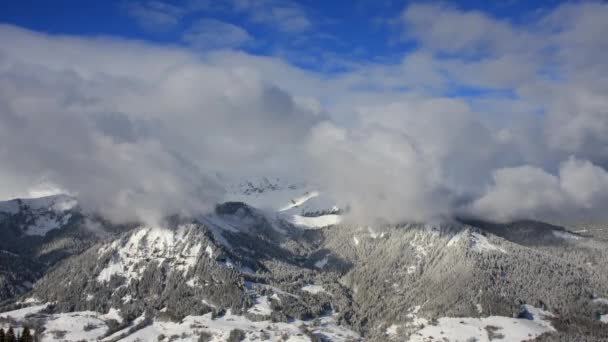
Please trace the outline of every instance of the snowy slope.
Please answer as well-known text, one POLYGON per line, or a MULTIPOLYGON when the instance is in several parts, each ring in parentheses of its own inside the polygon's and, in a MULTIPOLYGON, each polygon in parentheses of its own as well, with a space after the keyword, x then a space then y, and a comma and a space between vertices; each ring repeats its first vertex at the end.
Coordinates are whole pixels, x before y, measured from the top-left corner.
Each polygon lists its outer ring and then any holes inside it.
POLYGON ((399 334, 400 328, 411 329, 415 330, 408 340, 414 342, 419 341, 446 340, 457 342, 473 341, 486 342, 497 340, 508 342, 517 342, 532 339, 546 332, 555 331, 548 319, 554 315, 529 305, 525 305, 525 309, 530 315, 531 319, 493 316, 479 318, 461 317, 446 317, 440 318, 435 322, 430 322, 426 319, 422 319, 413 314, 412 324, 408 327, 392 326, 387 329, 386 335, 391 339, 400 340, 399 334))
POLYGON ((504 249, 495 245, 490 242, 487 237, 474 231, 471 235, 471 249, 480 253, 490 251, 499 251, 503 253, 507 253, 504 249))
POLYGON ((144 270, 139 263, 143 260, 154 260, 160 263, 167 262, 175 272, 186 272, 195 265, 197 260, 202 254, 203 247, 201 243, 189 238, 193 228, 187 225, 183 225, 174 230, 156 227, 144 227, 138 230, 125 241, 117 240, 108 246, 101 247, 98 252, 100 255, 106 253, 113 253, 112 259, 99 273, 97 280, 103 283, 109 282, 113 275, 120 275, 130 280, 140 279, 144 270))
MULTIPOLYGON (((179 322, 174 322, 156 319, 139 329, 133 328, 144 321, 144 317, 140 316, 125 328, 116 332, 110 332, 107 322, 111 319, 115 319, 118 314, 115 309, 111 309, 109 313, 105 314, 89 311, 53 314, 38 314, 37 319, 43 318, 43 325, 45 329, 42 335, 41 341, 93 341, 97 340, 108 341, 157 341, 159 336, 164 336, 172 341, 198 341, 202 333, 210 337, 212 341, 226 341, 232 330, 239 329, 245 333, 245 341, 263 340, 276 341, 288 339, 290 341, 307 341, 311 340, 304 334, 304 327, 309 332, 333 341, 355 341, 361 338, 358 334, 341 326, 337 325, 333 316, 324 316, 314 322, 309 321, 295 320, 289 322, 253 321, 243 316, 233 314, 229 311, 221 317, 213 318, 211 313, 199 316, 188 316, 179 322)), ((39 312, 48 305, 44 304, 26 308, 0 314, 0 318, 10 317, 17 321, 16 326, 20 327, 25 324, 26 316, 39 312)))
POLYGON ((65 313, 50 315, 45 324, 45 330, 41 337, 41 342, 52 341, 93 341, 97 340, 107 333, 108 328, 102 315, 95 312, 87 311, 83 312, 65 313))
POLYGON ((21 221, 20 226, 21 230, 27 235, 31 235, 44 236, 50 231, 61 228, 67 224, 72 216, 71 211, 76 208, 77 202, 74 198, 66 195, 55 195, 40 198, 22 199, 16 199, 8 201, 0 202, 0 220, 2 216, 9 217, 18 215, 21 221))
POLYGON ((242 316, 233 315, 229 312, 222 317, 213 320, 210 314, 202 316, 188 316, 180 323, 155 321, 149 326, 119 341, 135 341, 139 339, 143 341, 152 341, 161 334, 170 337, 175 336, 174 341, 198 341, 201 332, 207 332, 211 337, 211 341, 226 341, 232 330, 239 329, 245 332, 245 341, 257 341, 261 340, 278 341, 282 340, 295 341, 310 341, 310 338, 305 335, 300 327, 305 325, 310 332, 320 335, 331 341, 338 341, 357 340, 360 335, 336 325, 335 320, 331 316, 321 318, 315 326, 310 322, 295 320, 289 323, 265 321, 252 321, 242 316))
POLYGON ((0 318, 10 318, 16 320, 22 320, 28 315, 36 313, 41 311, 45 309, 48 305, 49 304, 42 304, 38 305, 34 305, 11 311, 0 313, 0 318))

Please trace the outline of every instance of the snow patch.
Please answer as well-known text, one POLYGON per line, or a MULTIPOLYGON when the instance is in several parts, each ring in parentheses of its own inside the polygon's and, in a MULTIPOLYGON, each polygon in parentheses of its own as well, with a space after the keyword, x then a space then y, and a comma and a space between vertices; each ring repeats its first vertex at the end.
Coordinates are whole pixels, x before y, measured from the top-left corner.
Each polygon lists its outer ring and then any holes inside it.
POLYGON ((269 298, 271 298, 275 300, 280 303, 281 301, 281 299, 277 293, 275 293, 269 298))
POLYGON ((489 242, 488 238, 477 232, 473 232, 471 235, 471 249, 477 252, 482 253, 486 251, 499 251, 506 254, 505 250, 489 242))
POLYGON ((393 336, 397 335, 397 330, 398 332, 399 325, 393 324, 387 328, 385 332, 386 335, 393 336))
POLYGON ((371 227, 367 227, 368 233, 369 231, 370 236, 372 239, 383 238, 385 234, 384 232, 378 233, 371 227))
POLYGON ((191 287, 196 287, 197 282, 198 284, 198 279, 197 277, 193 277, 187 281, 186 284, 187 285, 191 287))
POLYGON ((66 313, 50 315, 45 325, 45 330, 42 335, 42 341, 52 341, 57 340, 56 334, 60 333, 65 335, 58 340, 65 341, 93 341, 97 340, 107 333, 108 328, 104 321, 100 318, 98 313, 90 311, 66 313))
POLYGON ((327 264, 328 262, 328 258, 327 256, 320 260, 315 263, 315 267, 319 268, 320 269, 324 268, 327 264))
POLYGON ((602 298, 597 298, 593 299, 593 302, 596 303, 607 305, 608 305, 608 299, 602 298))
POLYGON ((278 210, 279 212, 286 211, 295 207, 297 207, 303 204, 309 200, 311 199, 319 196, 319 192, 317 191, 309 191, 311 192, 307 192, 301 196, 296 198, 293 198, 290 202, 290 203, 282 207, 278 210))
MULTIPOLYGON (((120 337, 128 333, 129 330, 133 327, 139 324, 145 320, 145 315, 142 315, 132 321, 128 326, 121 330, 117 331, 114 333, 102 339, 101 341, 105 341, 109 342, 111 341, 115 341, 120 337)), ((119 340, 123 342, 123 339, 119 340)))
POLYGON ((447 246, 447 247, 451 247, 457 245, 457 244, 461 239, 463 236, 463 232, 456 234, 448 241, 447 246))
POLYGON ((313 293, 311 294, 327 293, 327 292, 322 286, 318 285, 307 285, 303 287, 302 286, 302 290, 306 292, 313 293))
POLYGON ((46 213, 36 217, 35 222, 25 227, 24 232, 26 235, 35 236, 44 236, 49 232, 53 230, 58 229, 67 224, 71 217, 70 213, 59 217, 53 214, 46 213))
POLYGON ((108 312, 108 313, 105 314, 100 316, 102 319, 107 320, 116 320, 118 323, 122 323, 123 319, 121 315, 120 314, 120 309, 110 308, 108 312))
POLYGON ((490 341, 489 331, 493 331, 493 333, 503 335, 502 341, 520 341, 532 339, 546 332, 555 331, 548 319, 552 314, 542 310, 526 305, 526 309, 534 318, 530 320, 500 316, 493 316, 481 318, 457 317, 447 317, 439 318, 436 325, 431 325, 426 319, 415 319, 417 324, 424 323, 424 327, 420 329, 411 336, 410 341, 415 341, 442 340, 445 336, 455 341, 466 341, 473 338, 481 342, 490 341))
POLYGON ((213 308, 217 308, 217 306, 211 303, 204 299, 201 302, 206 305, 213 308))
POLYGON ((270 315, 272 312, 272 310, 270 306, 270 302, 267 296, 261 296, 255 298, 255 303, 252 307, 248 309, 248 312, 254 314, 266 316, 270 315))
POLYGON ((16 304, 37 304, 41 302, 38 298, 32 296, 20 301, 17 301, 16 304))
POLYGON ((414 249, 415 253, 416 264, 410 265, 407 269, 407 274, 413 274, 422 264, 425 258, 428 254, 427 248, 432 247, 434 243, 425 243, 425 235, 419 235, 417 234, 413 241, 408 244, 414 249))
POLYGON ((292 224, 305 227, 312 228, 321 228, 339 224, 342 220, 342 216, 334 214, 328 214, 330 215, 325 215, 313 217, 302 216, 298 215, 293 215, 290 221, 292 224))
POLYGON ((212 247, 208 245, 205 250, 206 254, 207 252, 208 257, 212 259, 213 257, 213 251, 212 247))

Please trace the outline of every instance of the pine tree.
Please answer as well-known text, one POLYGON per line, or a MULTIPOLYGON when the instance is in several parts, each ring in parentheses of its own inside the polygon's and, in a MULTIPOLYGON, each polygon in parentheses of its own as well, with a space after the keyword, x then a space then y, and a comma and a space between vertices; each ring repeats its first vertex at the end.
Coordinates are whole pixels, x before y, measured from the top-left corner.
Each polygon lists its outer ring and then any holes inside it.
POLYGON ((24 327, 20 340, 20 342, 33 342, 33 336, 32 336, 28 327, 24 327))
POLYGON ((0 342, 5 342, 5 334, 4 329, 0 328, 0 342))
POLYGON ((15 330, 11 327, 10 326, 6 334, 5 338, 5 342, 17 342, 16 337, 14 331, 15 330))

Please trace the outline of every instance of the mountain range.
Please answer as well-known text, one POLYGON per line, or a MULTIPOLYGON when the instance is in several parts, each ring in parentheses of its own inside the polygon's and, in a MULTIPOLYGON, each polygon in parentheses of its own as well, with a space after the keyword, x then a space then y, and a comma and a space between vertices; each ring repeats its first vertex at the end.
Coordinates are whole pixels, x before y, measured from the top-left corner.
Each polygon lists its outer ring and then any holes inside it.
POLYGON ((348 208, 339 208, 321 191, 303 183, 293 184, 265 178, 230 185, 225 202, 218 204, 212 212, 192 217, 172 215, 155 225, 134 222, 119 225, 80 208, 77 199, 66 195, 0 202, 0 327, 29 328, 39 341, 260 341, 608 341, 608 232, 603 225, 569 227, 533 221, 521 221, 504 224, 468 220, 370 225, 358 225, 344 219, 348 208))

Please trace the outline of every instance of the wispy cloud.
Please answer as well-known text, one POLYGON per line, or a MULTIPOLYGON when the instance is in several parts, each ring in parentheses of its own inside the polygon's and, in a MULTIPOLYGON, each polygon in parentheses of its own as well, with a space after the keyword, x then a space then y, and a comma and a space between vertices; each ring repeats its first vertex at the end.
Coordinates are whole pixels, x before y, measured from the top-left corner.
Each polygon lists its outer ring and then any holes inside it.
POLYGON ((182 39, 193 47, 200 49, 233 48, 241 46, 253 42, 253 37, 244 29, 236 25, 209 18, 205 18, 197 21, 188 29, 183 34, 182 39))
POLYGON ((142 28, 153 31, 162 31, 175 27, 184 16, 205 13, 211 13, 232 12, 244 14, 251 23, 263 25, 280 33, 300 33, 313 29, 313 22, 305 9, 295 1, 289 0, 232 0, 219 2, 203 0, 194 0, 176 4, 154 0, 135 0, 122 3, 121 7, 125 13, 135 19, 142 28))
POLYGON ((121 6, 125 13, 131 17, 143 28, 150 31, 164 31, 175 27, 179 22, 181 18, 186 12, 184 8, 160 1, 151 0, 149 1, 134 1, 124 2, 121 6))
POLYGON ((307 13, 300 5, 293 1, 289 0, 232 0, 233 6, 235 10, 247 13, 252 21, 267 25, 282 32, 291 33, 296 33, 306 31, 312 28, 313 24, 307 13))

